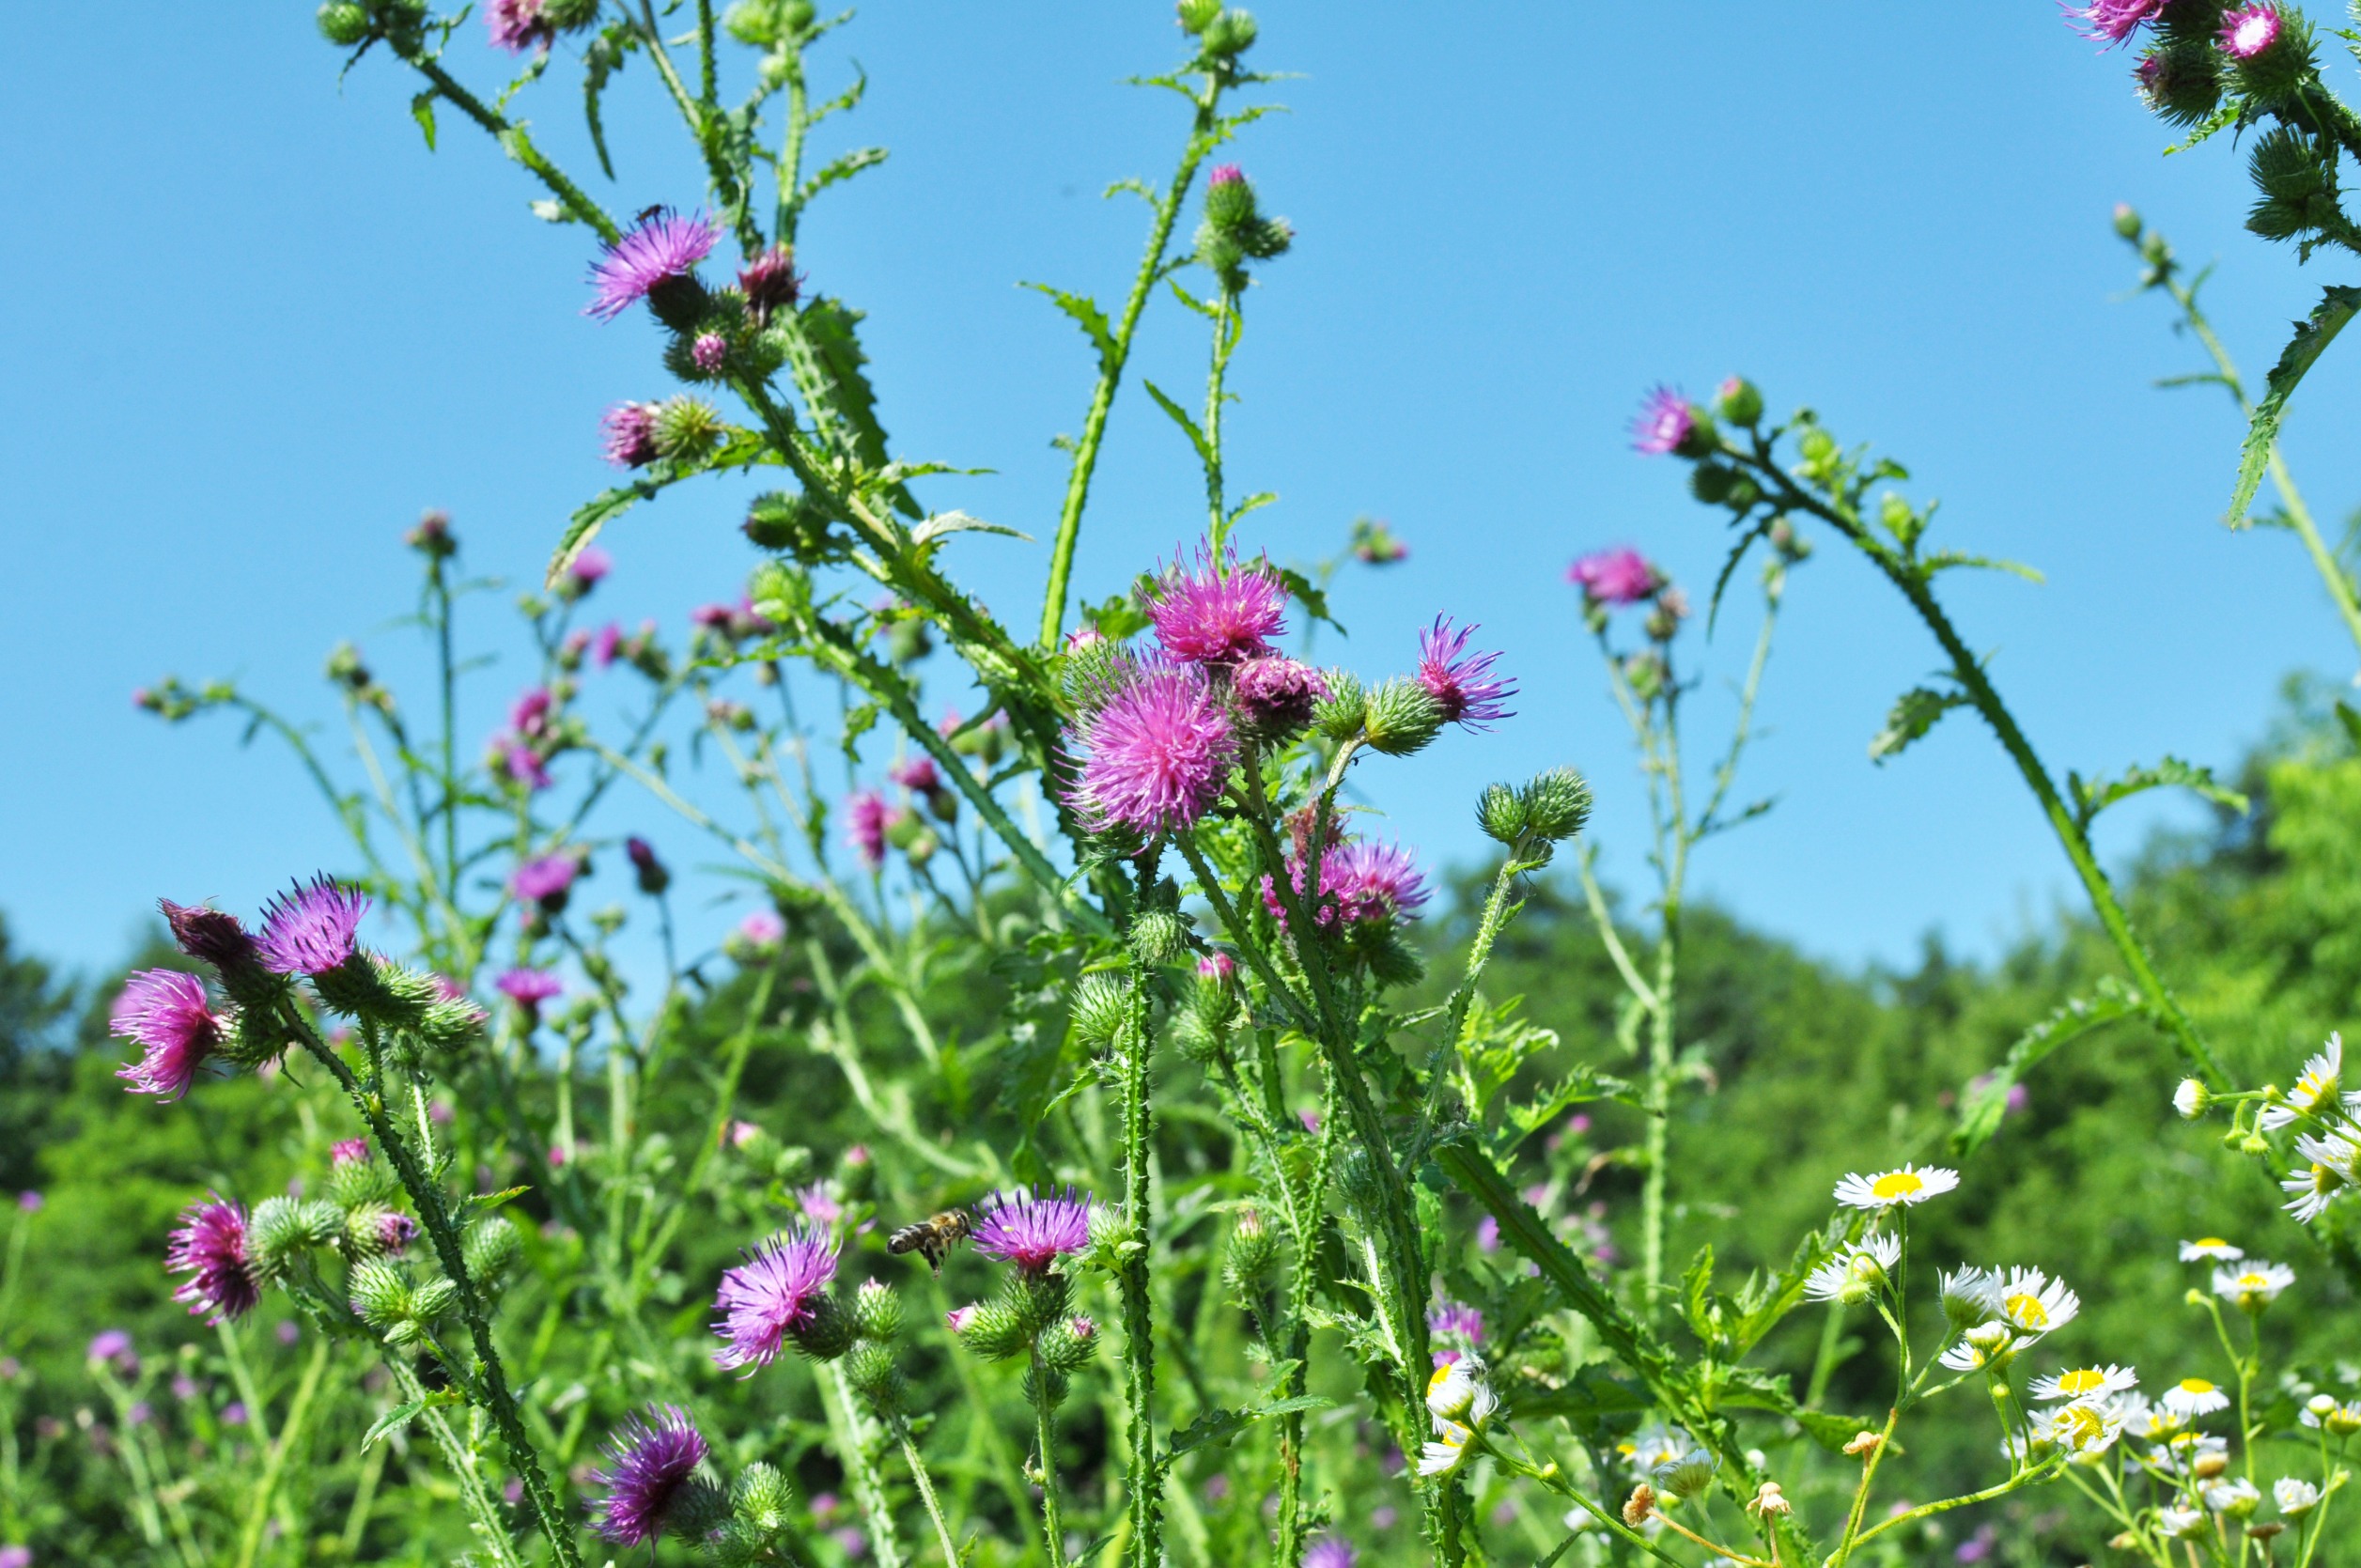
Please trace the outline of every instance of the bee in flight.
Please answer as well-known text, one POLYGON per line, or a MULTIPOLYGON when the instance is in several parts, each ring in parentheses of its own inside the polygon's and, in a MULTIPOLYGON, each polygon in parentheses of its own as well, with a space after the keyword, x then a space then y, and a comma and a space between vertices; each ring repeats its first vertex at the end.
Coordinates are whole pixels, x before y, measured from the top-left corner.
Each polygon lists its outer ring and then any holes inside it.
POLYGON ((935 1272, 939 1273, 943 1257, 955 1247, 972 1236, 974 1221, 971 1210, 964 1207, 936 1213, 924 1220, 903 1227, 891 1235, 888 1245, 889 1253, 899 1255, 916 1251, 922 1254, 935 1272))
POLYGON ((632 226, 637 227, 645 226, 655 219, 666 213, 668 210, 664 204, 656 204, 643 209, 634 218, 632 226))

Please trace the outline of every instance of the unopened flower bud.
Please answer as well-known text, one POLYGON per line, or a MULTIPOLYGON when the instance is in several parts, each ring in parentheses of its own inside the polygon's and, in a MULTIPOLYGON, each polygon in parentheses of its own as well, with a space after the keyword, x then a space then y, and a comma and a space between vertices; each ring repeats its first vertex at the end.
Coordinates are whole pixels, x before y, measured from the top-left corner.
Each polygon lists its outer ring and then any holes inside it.
POLYGON ((1574 768, 1559 767, 1538 775, 1524 787, 1523 800, 1529 829, 1536 836, 1556 842, 1571 838, 1582 831, 1592 810, 1592 794, 1585 779, 1574 768))
POLYGON ((678 396, 660 404, 653 417, 651 438, 657 455, 677 460, 702 458, 717 444, 723 431, 720 414, 711 405, 694 397, 678 396))
POLYGON ((365 8, 349 0, 330 0, 316 12, 316 22, 319 32, 326 40, 340 47, 351 47, 367 40, 371 30, 365 8))
POLYGON ((812 1360, 831 1361, 844 1356, 855 1344, 856 1331, 853 1318, 839 1307, 832 1296, 822 1294, 812 1298, 810 1313, 801 1323, 787 1331, 800 1353, 812 1360))
POLYGON ((1202 35, 1220 14, 1220 0, 1179 0, 1176 8, 1178 25, 1192 36, 1202 35))
POLYGON ((1750 427, 1758 423, 1763 413, 1763 402, 1759 388, 1743 377, 1732 376, 1722 381, 1716 391, 1715 411, 1717 417, 1738 427, 1750 427))
POLYGON ((1266 1219, 1259 1210, 1250 1208, 1239 1211, 1235 1221, 1225 1261, 1225 1272, 1233 1284, 1240 1287, 1253 1285, 1266 1275, 1276 1259, 1277 1240, 1266 1219))
POLYGON ((1520 795, 1508 784, 1495 784, 1487 787, 1479 802, 1477 815, 1480 825, 1487 836, 1503 845, 1514 846, 1524 836, 1529 825, 1527 806, 1520 795))
POLYGON ((1316 730, 1331 742, 1345 743, 1360 734, 1366 721, 1367 698, 1364 689, 1357 677, 1342 670, 1323 671, 1323 679, 1329 694, 1315 706, 1313 723, 1316 730))
POLYGON ((2195 1119, 2208 1109, 2213 1099, 2212 1092, 2202 1080, 2195 1078, 2187 1078, 2179 1084, 2173 1094, 2173 1105, 2178 1113, 2184 1119, 2195 1119))
POLYGON ((384 1261, 373 1259, 357 1264, 348 1274, 347 1290, 354 1312, 372 1327, 383 1332, 409 1316, 410 1289, 399 1269, 384 1261))
POLYGON ((472 1277, 483 1285, 496 1281, 513 1266, 520 1253, 521 1239, 514 1224, 504 1216, 491 1215, 473 1224, 463 1237, 462 1250, 465 1264, 472 1277))
POLYGON ((1060 1373, 1069 1374, 1088 1364, 1096 1350, 1096 1326, 1090 1317, 1078 1315, 1054 1321, 1042 1331, 1036 1344, 1044 1362, 1060 1373))
POLYGON ((1399 676, 1388 680, 1369 694, 1363 728, 1368 746, 1387 755, 1403 756, 1413 754, 1434 740, 1446 721, 1443 710, 1434 696, 1417 680, 1399 676))
POLYGON ((1258 23, 1250 12, 1235 8, 1220 11, 1197 31, 1206 55, 1227 59, 1244 52, 1255 42, 1258 35, 1258 23))
POLYGON ((1071 1025, 1078 1039, 1088 1046, 1102 1046, 1113 1040, 1123 1026, 1129 1001, 1128 986, 1119 974, 1101 972, 1083 976, 1074 990, 1070 1005, 1071 1025))
POLYGON ((2115 232, 2125 241, 2136 241, 2142 232, 2144 226, 2136 210, 2127 204, 2120 203, 2114 208, 2112 221, 2115 232))
POLYGON ((903 1322, 902 1308, 897 1296, 891 1287, 873 1278, 864 1282, 855 1294, 852 1314, 856 1331, 864 1338, 878 1341, 891 1341, 898 1335, 903 1322))
POLYGON ((1160 908, 1144 910, 1134 919, 1128 933, 1128 941, 1133 956, 1143 966, 1156 967, 1172 962, 1183 950, 1187 943, 1189 928, 1174 911, 1160 908))

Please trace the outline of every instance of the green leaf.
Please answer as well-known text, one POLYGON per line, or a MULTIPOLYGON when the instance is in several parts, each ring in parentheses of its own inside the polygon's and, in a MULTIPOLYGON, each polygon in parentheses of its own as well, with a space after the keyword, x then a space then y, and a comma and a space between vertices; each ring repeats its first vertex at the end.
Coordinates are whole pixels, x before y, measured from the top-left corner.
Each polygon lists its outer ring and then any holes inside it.
POLYGON ((2045 583, 2045 576, 2038 569, 2017 562, 1982 556, 1956 551, 1944 551, 1923 557, 1920 563, 1921 577, 1930 577, 1940 571, 1956 567, 1989 569, 2011 573, 2036 584, 2045 583))
POLYGON ((1718 1402, 1721 1405, 1769 1410, 1795 1421, 1801 1429, 1829 1452, 1841 1453, 1847 1442, 1865 1427, 1857 1418, 1804 1408, 1796 1400, 1787 1376, 1756 1367, 1733 1367, 1725 1370, 1727 1378, 1718 1402))
POLYGON ((2348 738, 2357 750, 2361 750, 2361 714, 2341 698, 2335 703, 2335 713, 2348 738))
POLYGON ((1188 1427, 1175 1434, 1157 1460, 1163 1467, 1188 1453, 1203 1448, 1225 1446, 1254 1423, 1281 1414, 1325 1408, 1333 1402, 1320 1396, 1301 1395, 1275 1401, 1266 1405, 1237 1409, 1217 1406, 1202 1412, 1188 1427))
POLYGON ((1203 462, 1210 468, 1214 460, 1208 441, 1197 421, 1151 381, 1142 380, 1145 390, 1170 418, 1183 429, 1203 462))
POLYGON ((1654 1407, 1647 1391, 1627 1381, 1611 1376, 1598 1364, 1584 1366, 1575 1377, 1558 1389, 1515 1395, 1507 1413, 1512 1420, 1562 1417, 1584 1425, 1617 1415, 1639 1416, 1654 1407))
POLYGON ((1020 287, 1036 290, 1048 297, 1061 310, 1079 324, 1094 347, 1102 374, 1106 374, 1115 358, 1116 347, 1110 321, 1101 307, 1091 298, 1064 291, 1042 283, 1024 283, 1020 287))
POLYGON ((2118 780, 2098 779, 2087 784, 2077 773, 2068 773, 2069 789, 2074 798, 2078 824, 2086 828, 2103 811, 2123 800, 2153 788, 2169 785, 2183 787, 2244 815, 2251 806, 2247 797, 2216 782, 2210 769, 2167 754, 2153 768, 2135 764, 2118 780))
POLYGON ((381 1415, 367 1429, 361 1443, 361 1451, 365 1452, 378 1442, 392 1436, 433 1405, 445 1402, 431 1396, 397 1405, 381 1415))
POLYGON ((779 460, 756 432, 734 429, 716 451, 705 458, 685 464, 665 458, 650 466, 643 476, 605 491, 574 511, 545 574, 545 587, 553 588, 582 551, 610 520, 681 479, 709 471, 779 460))
POLYGON ((1349 630, 1330 614, 1325 591, 1293 567, 1273 567, 1273 570, 1312 618, 1330 626, 1341 634, 1349 636, 1349 630))
POLYGON ((923 548, 956 533, 978 532, 1009 536, 1031 542, 1031 536, 1011 527, 987 522, 957 510, 933 515, 911 533, 913 547, 923 548))
POLYGON ((479 1212, 486 1213, 494 1211, 532 1189, 528 1184, 491 1193, 473 1195, 467 1202, 479 1212))
POLYGON ((2269 376, 2267 393, 2255 409, 2243 449, 2239 476, 2226 520, 2232 527, 2241 526, 2268 465, 2287 403, 2305 375, 2361 306, 2361 287, 2331 286, 2308 318, 2295 324, 2294 334, 2269 376))
POLYGON ((1683 1278, 1681 1297, 1685 1316, 1692 1332, 1701 1342, 1710 1346, 1719 1347, 1726 1339, 1720 1298, 1713 1287, 1715 1250, 1709 1242, 1699 1250, 1683 1278))
MULTIPOLYGON (((857 338, 858 324, 866 317, 833 298, 816 298, 797 317, 822 369, 831 381, 831 403, 852 434, 854 454, 865 467, 879 471, 887 466, 888 439, 876 412, 876 396, 862 367, 868 363, 857 338)), ((906 489, 897 484, 888 488, 893 507, 907 517, 917 520, 924 512, 906 489)))
POLYGON ((1916 687, 1898 699, 1882 731, 1869 743, 1869 756, 1880 763, 1924 737, 1948 710, 1966 704, 1968 698, 1957 691, 1940 691, 1916 687))
POLYGON ((2113 1021, 2146 1011, 2140 996, 2109 976, 2102 978, 2091 999, 2074 998, 2023 1032, 1998 1065, 1971 1083, 1962 1096, 1961 1118, 1949 1140, 1954 1156, 1965 1157, 1991 1140, 2005 1117, 2009 1092, 2043 1058, 2082 1035, 2113 1021))
POLYGON ((584 108, 589 135, 601 168, 610 180, 615 178, 603 132, 601 102, 603 93, 613 74, 620 70, 628 54, 636 46, 636 33, 627 22, 617 21, 610 23, 590 44, 584 54, 584 108))
POLYGON ((2166 156, 2188 150, 2235 123, 2240 112, 2239 101, 2234 98, 2222 105, 2193 129, 2189 135, 2180 142, 2165 149, 2166 156))
POLYGON ((439 88, 429 87, 413 96, 411 105, 412 116, 421 129, 427 147, 430 152, 436 149, 436 120, 432 105, 439 93, 439 88))
POLYGON ((888 148, 874 146, 855 149, 833 160, 804 181, 796 194, 795 204, 799 209, 809 204, 815 197, 829 187, 847 180, 865 169, 882 163, 890 155, 888 148))
POLYGON ((1114 642, 1126 641, 1154 624, 1130 595, 1116 594, 1095 606, 1085 604, 1080 609, 1080 616, 1104 637, 1114 642))

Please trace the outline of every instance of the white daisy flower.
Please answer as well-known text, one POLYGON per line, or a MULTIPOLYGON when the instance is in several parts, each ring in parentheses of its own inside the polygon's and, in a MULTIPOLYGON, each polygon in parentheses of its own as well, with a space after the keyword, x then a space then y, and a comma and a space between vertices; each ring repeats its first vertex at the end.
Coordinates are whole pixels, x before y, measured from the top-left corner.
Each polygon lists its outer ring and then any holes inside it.
POLYGON ((1968 1330, 1960 1341, 1943 1352, 1938 1359, 1941 1365, 1959 1372, 1996 1371, 2006 1366, 2013 1359, 2017 1350, 2014 1334, 2007 1325, 1999 1322, 1987 1322, 1968 1330))
POLYGON ((2274 1485, 2273 1494, 2279 1512, 2288 1518, 2300 1518, 2319 1505, 2322 1494, 2316 1484, 2300 1479, 2291 1477, 2278 1480, 2274 1485))
MULTIPOLYGON (((2315 1159, 2309 1166, 2282 1180, 2280 1185, 2292 1200, 2283 1206, 2298 1222, 2308 1223, 2322 1214, 2348 1184, 2345 1175, 2334 1166, 2315 1159)), ((2301 1145, 2310 1140, 2299 1140, 2299 1153, 2303 1152, 2301 1145)))
POLYGON ((2185 1419, 2222 1410, 2229 1405, 2229 1396, 2212 1381, 2198 1377, 2189 1377, 2167 1388, 2162 1394, 2162 1403, 2167 1409, 2185 1419))
POLYGON ((2179 1259, 2184 1263, 2209 1259, 2223 1262, 2238 1262, 2245 1256, 2242 1249, 2219 1237, 2206 1237, 2196 1241, 2182 1241, 2179 1246, 2179 1259))
POLYGON ((1823 1263, 1807 1277, 1805 1293, 1808 1299, 1859 1304, 1889 1278, 1900 1258, 1901 1243, 1898 1235, 1877 1233, 1823 1263))
POLYGON ((2191 1078, 2183 1079, 2177 1087, 2173 1098, 2174 1109, 2183 1119, 2193 1119, 2203 1113, 2213 1100, 2211 1091, 2200 1079, 2191 1078))
POLYGON ((2241 1477, 2230 1480, 2215 1482, 2203 1489, 2201 1496, 2209 1510, 2241 1520, 2250 1517, 2259 1508, 2261 1498, 2260 1491, 2252 1482, 2241 1477))
POLYGON ((2338 1402, 2330 1395, 2322 1393, 2311 1396, 2299 1413, 2299 1421, 2307 1427, 2318 1428, 2322 1424, 2323 1418, 2336 1409, 2338 1402))
POLYGON ((1437 1438, 1424 1443, 1416 1471, 1421 1478, 1448 1474, 1461 1467, 1473 1444, 1474 1432, 1470 1428, 1456 1422, 1437 1420, 1437 1438))
POLYGON ((2341 1034, 2333 1032, 2322 1051, 2309 1059, 2294 1086, 2286 1093, 2283 1103, 2264 1106, 2258 1114, 2258 1124, 2264 1131, 2276 1131, 2304 1117, 2318 1115, 2323 1106, 2333 1108, 2338 1104, 2341 1069, 2341 1034))
POLYGON ((2295 1279, 2293 1270, 2275 1263, 2253 1262, 2234 1269, 2217 1269, 2213 1276, 2213 1290, 2216 1296, 2234 1302, 2242 1311, 2259 1312, 2271 1304, 2295 1279))
POLYGON ((2193 1539, 2201 1533, 2206 1522, 2205 1515, 2198 1510, 2177 1507, 2159 1509, 2156 1522, 2159 1532, 2168 1539, 2193 1539))
POLYGON ((1471 1357, 1461 1356, 1435 1369, 1430 1377, 1426 1399, 1428 1407, 1437 1422, 1460 1422, 1481 1427, 1497 1406, 1497 1399, 1483 1378, 1483 1364, 1471 1357))
POLYGON ((2030 1397, 2037 1403, 2074 1402, 2102 1402, 2135 1389, 2138 1380, 2134 1369, 2111 1365, 2072 1370, 2034 1380, 2029 1389, 2030 1397))
POLYGON ((2060 1281, 2053 1281, 2040 1269, 2012 1268, 2000 1293, 2001 1318, 2023 1333, 2040 1337, 2071 1322, 2079 1312, 2079 1297, 2060 1281))
POLYGON ((1946 1317, 1953 1327, 1964 1330, 1986 1321, 1998 1313, 2001 1280, 1996 1271, 1965 1267, 1941 1276, 1940 1293, 1946 1317))
POLYGON ((2034 1423, 2033 1436, 2039 1443, 2063 1448, 2075 1459, 2096 1460, 2112 1446, 2125 1429, 2124 1414, 2111 1405, 2076 1402, 2043 1413, 2034 1423))
POLYGON ((1865 1210, 1882 1210, 1900 1204, 1915 1204, 1956 1188, 1959 1179, 1956 1171, 1941 1168, 1906 1166, 1870 1177, 1852 1172, 1840 1181, 1833 1193, 1838 1203, 1865 1210))
POLYGON ((1637 1434, 1633 1439, 1620 1448, 1623 1456, 1630 1462, 1635 1470, 1644 1475, 1658 1466, 1677 1459, 1692 1446, 1672 1431, 1662 1427, 1651 1427, 1637 1434))

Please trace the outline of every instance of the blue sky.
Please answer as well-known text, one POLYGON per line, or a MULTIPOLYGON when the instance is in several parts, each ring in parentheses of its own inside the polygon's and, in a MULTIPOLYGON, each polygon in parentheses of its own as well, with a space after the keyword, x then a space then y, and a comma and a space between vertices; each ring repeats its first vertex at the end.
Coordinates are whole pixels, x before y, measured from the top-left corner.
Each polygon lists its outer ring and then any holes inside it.
MULTIPOLYGON (((2130 96, 2127 60, 2074 38, 2045 0, 1907 8, 1866 0, 1772 8, 1709 0, 1637 28, 1572 6, 1269 5, 1255 64, 1301 73, 1234 151, 1300 238, 1253 294, 1231 428, 1235 482, 1280 494, 1249 538, 1288 560, 1328 554, 1357 513, 1388 517, 1416 552, 1405 567, 1342 580, 1346 661, 1377 674, 1407 663, 1416 629, 1440 610, 1479 622, 1525 687, 1515 721, 1367 776, 1395 831, 1440 863, 1481 853, 1468 808, 1483 783, 1571 760, 1597 781, 1607 875, 1636 878, 1641 805, 1627 748, 1561 573, 1582 549, 1631 541, 1694 583, 1718 565, 1719 529, 1623 432, 1640 393, 1661 380, 1701 393, 1732 369, 1909 462, 1949 543, 2036 563, 2049 582, 1953 581, 1954 610, 2053 764, 2104 771, 2166 753, 2227 765, 2262 730, 2288 672, 2349 673, 2354 657, 2291 538, 2221 529, 2239 430, 2217 396, 2150 387, 2195 364, 2107 226, 2113 202, 2133 201, 2194 260, 2218 259, 2213 312, 2252 375, 2334 272, 2243 234, 2244 179, 2227 145, 2177 156, 2130 96)), ((1 189, 20 240, 0 250, 7 572, 0 574, 1 904, 25 944, 82 966, 118 958, 156 893, 250 907, 292 873, 343 863, 334 825, 283 759, 222 724, 169 731, 128 705, 143 681, 228 675, 335 734, 318 661, 345 635, 397 682, 412 675, 402 531, 427 505, 452 510, 476 569, 529 579, 573 505, 606 483, 594 427, 608 402, 664 392, 652 327, 583 318, 587 235, 534 220, 525 178, 448 113, 431 155, 406 112, 412 84, 381 57, 336 82, 337 57, 293 6, 28 10, 0 68, 1 189)), ((927 494, 1047 539, 1090 370, 1078 336, 1020 279, 1119 296, 1143 236, 1143 208, 1101 189, 1171 167, 1180 107, 1121 80, 1176 55, 1167 7, 1097 0, 1012 8, 898 0, 871 7, 817 56, 823 82, 864 66, 870 98, 824 147, 884 143, 894 156, 813 213, 801 256, 816 286, 861 305, 887 422, 901 451, 997 471, 927 494)), ((1828 547, 1796 576, 1742 794, 1778 796, 1774 814, 1706 853, 1696 884, 1754 921, 1842 962, 1907 961, 1927 930, 1983 955, 2042 922, 2067 892, 2059 854, 1988 737, 1961 718, 1882 769, 1864 752, 1893 697, 1934 668, 1934 647, 1866 568, 1828 547)), ((602 610, 678 629, 692 604, 732 593, 753 558, 735 530, 746 488, 719 483, 643 509, 615 529, 602 610)), ((1079 584, 1104 596, 1197 525, 1190 455, 1134 386, 1119 403, 1079 584)), ((641 63, 611 95, 614 210, 699 200, 697 178, 641 63)), ((2333 520, 2361 499, 2361 453, 2326 418, 2361 386, 2360 351, 2333 353, 2307 387, 2286 444, 2317 510, 2333 520)), ((1045 547, 976 537, 950 559, 1009 620, 1033 623, 1045 547)), ((1190 318, 1158 304, 1135 364, 1166 387, 1197 386, 1204 349, 1190 318)), ((520 104, 562 163, 593 177, 567 66, 520 104)), ((471 716, 487 732, 524 672, 512 640, 471 716)), ((496 85, 500 65, 471 23, 450 55, 467 80, 496 85)), ((2121 812, 2102 832, 2112 857, 2134 848, 2168 806, 2121 812)), ((1733 671, 1753 627, 1737 614, 1708 657, 1733 671)), ((1728 708, 1713 681, 1697 710, 1710 735, 1728 708)))

